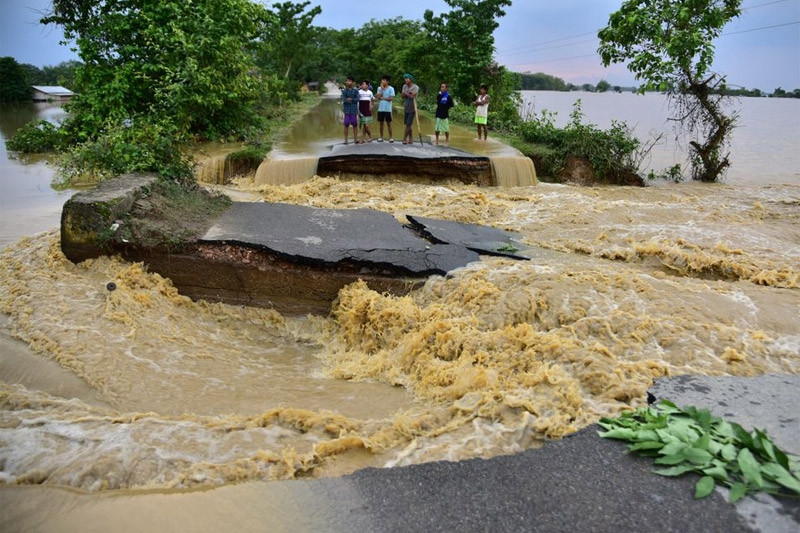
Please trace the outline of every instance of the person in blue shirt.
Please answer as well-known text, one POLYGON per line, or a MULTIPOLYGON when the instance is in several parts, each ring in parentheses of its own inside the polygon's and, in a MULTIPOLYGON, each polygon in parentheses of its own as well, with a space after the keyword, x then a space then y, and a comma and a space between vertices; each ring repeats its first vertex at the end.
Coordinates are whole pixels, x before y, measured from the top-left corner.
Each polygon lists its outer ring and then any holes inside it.
POLYGON ((384 123, 386 123, 388 130, 388 142, 394 143, 392 128, 392 102, 395 96, 395 90, 389 84, 391 77, 388 75, 382 76, 380 85, 377 91, 376 98, 378 102, 378 118, 380 133, 377 142, 383 142, 384 123))
POLYGON ((449 145, 449 111, 454 105, 454 101, 452 97, 449 93, 449 89, 448 84, 442 82, 437 98, 437 106, 435 114, 435 145, 439 145, 439 136, 442 131, 445 135, 445 145, 449 145))
POLYGON ((346 77, 346 86, 342 91, 341 97, 343 105, 344 119, 344 145, 348 144, 348 130, 349 126, 353 126, 353 134, 354 142, 358 144, 358 109, 359 95, 358 90, 354 86, 354 78, 352 75, 346 77))

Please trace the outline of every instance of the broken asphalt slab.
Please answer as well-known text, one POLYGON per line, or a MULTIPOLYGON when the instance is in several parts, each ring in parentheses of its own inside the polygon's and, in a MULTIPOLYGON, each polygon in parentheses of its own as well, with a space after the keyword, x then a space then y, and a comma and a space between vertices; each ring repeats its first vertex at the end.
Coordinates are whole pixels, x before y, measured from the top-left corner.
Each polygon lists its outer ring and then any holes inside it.
POLYGON ((253 247, 276 254, 289 261, 320 266, 329 266, 346 263, 416 276, 441 275, 479 259, 478 253, 456 244, 434 243, 420 237, 397 221, 391 214, 368 209, 326 209, 278 203, 235 203, 215 223, 199 241, 203 243, 234 244, 253 247))
POLYGON ((530 259, 525 253, 530 252, 530 248, 521 243, 521 238, 519 234, 481 225, 455 222, 411 215, 405 215, 413 227, 436 242, 457 244, 481 254, 503 256, 519 259, 530 259))
MULTIPOLYGON (((361 280, 374 290, 398 295, 407 293, 431 275, 444 275, 480 259, 480 254, 492 250, 502 231, 488 229, 482 253, 480 243, 472 250, 460 243, 445 242, 447 237, 432 238, 397 221, 391 214, 367 209, 324 209, 285 204, 234 202, 222 215, 209 219, 203 236, 186 240, 175 246, 146 246, 133 240, 109 238, 130 217, 138 199, 145 197, 156 178, 151 175, 125 175, 102 183, 92 191, 76 193, 65 205, 62 215, 61 248, 67 258, 75 262, 105 255, 118 254, 127 260, 144 262, 150 271, 169 278, 182 294, 194 299, 271 308, 290 314, 327 313, 342 287, 361 280)), ((456 236, 456 223, 449 223, 451 233, 456 236)))

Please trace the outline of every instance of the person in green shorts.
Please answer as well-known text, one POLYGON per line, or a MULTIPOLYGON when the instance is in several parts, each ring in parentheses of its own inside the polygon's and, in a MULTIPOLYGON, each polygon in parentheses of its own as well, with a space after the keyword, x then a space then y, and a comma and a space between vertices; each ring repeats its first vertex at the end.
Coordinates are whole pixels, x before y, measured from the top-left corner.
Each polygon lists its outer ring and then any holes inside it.
POLYGON ((366 80, 361 81, 361 87, 358 92, 359 96, 358 108, 359 116, 359 123, 362 127, 362 138, 361 143, 370 142, 372 141, 371 131, 369 124, 373 121, 372 110, 371 112, 372 101, 374 97, 373 92, 368 88, 370 83, 366 80))
POLYGON ((445 145, 449 145, 449 111, 454 105, 454 101, 451 95, 449 95, 448 84, 442 82, 437 98, 437 106, 435 114, 436 121, 435 124, 435 139, 434 144, 438 146, 440 132, 445 133, 445 145))
POLYGON ((488 111, 490 99, 488 92, 488 88, 485 84, 480 86, 480 91, 478 96, 472 105, 476 107, 475 122, 477 126, 478 140, 481 140, 483 134, 483 140, 487 140, 488 136, 488 130, 487 126, 488 122, 488 111))

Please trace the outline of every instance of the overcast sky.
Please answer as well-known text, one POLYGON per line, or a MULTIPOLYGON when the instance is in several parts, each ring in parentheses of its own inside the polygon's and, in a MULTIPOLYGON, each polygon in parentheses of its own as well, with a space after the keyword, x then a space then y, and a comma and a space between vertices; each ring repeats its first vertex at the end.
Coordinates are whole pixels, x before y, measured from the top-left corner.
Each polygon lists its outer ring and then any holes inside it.
MULTIPOLYGON (((623 0, 515 0, 495 33, 498 62, 516 71, 544 72, 577 84, 594 83, 604 78, 613 85, 636 85, 634 79, 622 64, 604 70, 596 53, 597 46, 596 31, 607 24, 609 14, 619 8, 623 0)), ((771 91, 778 87, 789 89, 800 88, 800 0, 743 0, 743 15, 729 24, 716 42, 715 70, 727 75, 729 84, 771 91)), ((43 66, 78 57, 66 47, 57 44, 62 37, 60 28, 38 25, 39 14, 50 5, 49 0, 0 0, 0 56, 13 56, 20 62, 43 66)), ((335 28, 358 27, 371 19, 379 20, 401 16, 407 19, 421 19, 426 8, 440 14, 449 8, 443 0, 428 0, 420 2, 355 2, 351 0, 312 0, 312 5, 322 5, 322 14, 315 19, 315 24, 335 28)))

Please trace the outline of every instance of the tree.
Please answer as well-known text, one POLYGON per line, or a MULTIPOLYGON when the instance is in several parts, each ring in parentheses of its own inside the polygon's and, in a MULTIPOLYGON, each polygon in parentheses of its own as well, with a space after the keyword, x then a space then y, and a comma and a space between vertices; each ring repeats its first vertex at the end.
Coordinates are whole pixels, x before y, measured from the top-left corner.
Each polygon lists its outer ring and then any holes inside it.
POLYGON ((32 97, 30 78, 28 70, 22 65, 21 65, 12 57, 0 57, 0 103, 30 101, 32 97))
MULTIPOLYGON (((439 74, 443 80, 449 79, 454 96, 464 102, 473 98, 478 86, 489 81, 488 85, 500 83, 500 79, 488 80, 495 50, 493 32, 499 26, 498 19, 506 14, 503 8, 511 5, 511 0, 445 0, 452 10, 436 17, 431 10, 425 10, 423 26, 430 34, 436 44, 435 54, 443 59, 440 63, 442 70, 439 74)), ((495 94, 495 98, 503 96, 495 94)))
POLYGON ((611 87, 610 83, 606 80, 602 80, 597 83, 596 87, 596 91, 602 93, 608 91, 611 87))
POLYGON ((72 118, 68 121, 79 141, 92 139, 106 129, 109 122, 120 123, 144 116, 171 123, 182 132, 206 138, 212 138, 239 133, 257 120, 253 108, 261 96, 262 86, 252 74, 253 64, 247 48, 254 40, 267 15, 264 8, 245 0, 161 0, 122 0, 99 2, 92 0, 54 0, 51 12, 41 22, 62 25, 66 39, 74 39, 83 64, 77 67, 75 80, 82 90, 72 102, 72 118))
POLYGON ((740 14, 741 0, 626 0, 619 10, 610 15, 608 26, 599 31, 600 45, 598 51, 605 67, 612 63, 628 62, 628 68, 643 84, 638 90, 658 90, 666 93, 674 112, 672 119, 692 136, 698 134, 703 140, 690 140, 690 160, 693 178, 702 181, 715 181, 721 177, 730 164, 726 148, 737 117, 724 115, 725 97, 721 90, 725 87, 725 77, 710 71, 714 55, 713 39, 719 36, 726 23, 740 14))
POLYGON ((258 55, 259 59, 259 65, 266 70, 278 72, 285 80, 296 80, 295 72, 300 63, 311 60, 323 51, 317 47, 315 39, 318 29, 312 26, 313 19, 322 12, 321 6, 316 6, 306 12, 311 3, 309 0, 296 4, 289 2, 277 3, 272 6, 274 10, 261 30, 261 44, 258 55))

